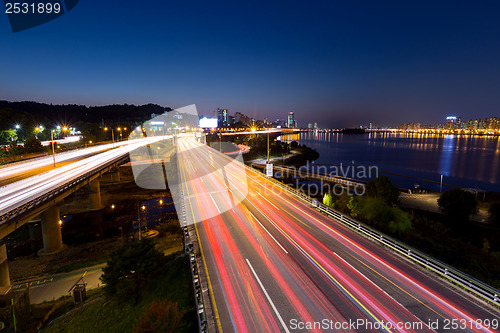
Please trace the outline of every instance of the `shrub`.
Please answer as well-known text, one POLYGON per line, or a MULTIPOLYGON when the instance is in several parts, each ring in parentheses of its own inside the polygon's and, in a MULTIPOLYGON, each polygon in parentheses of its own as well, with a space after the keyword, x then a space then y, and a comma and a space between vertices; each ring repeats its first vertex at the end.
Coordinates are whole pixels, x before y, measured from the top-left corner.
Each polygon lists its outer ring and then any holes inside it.
POLYGON ((181 326, 184 313, 178 309, 177 303, 166 300, 163 301, 155 300, 150 305, 148 309, 138 319, 134 325, 133 330, 134 333, 169 333, 178 332, 181 326))

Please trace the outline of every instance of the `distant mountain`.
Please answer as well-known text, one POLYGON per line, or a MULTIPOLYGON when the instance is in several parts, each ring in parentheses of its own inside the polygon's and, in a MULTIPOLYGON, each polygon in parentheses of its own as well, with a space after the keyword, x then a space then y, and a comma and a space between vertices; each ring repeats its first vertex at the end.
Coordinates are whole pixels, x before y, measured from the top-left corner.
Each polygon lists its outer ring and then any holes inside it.
POLYGON ((29 114, 46 118, 55 123, 65 123, 70 124, 78 122, 88 122, 95 123, 103 121, 120 122, 141 122, 150 118, 152 114, 160 114, 166 111, 171 111, 171 108, 153 104, 140 105, 140 106, 126 104, 120 105, 116 104, 112 105, 88 107, 84 105, 57 105, 26 101, 20 102, 11 102, 0 99, 0 109, 10 109, 14 111, 21 111, 29 114))

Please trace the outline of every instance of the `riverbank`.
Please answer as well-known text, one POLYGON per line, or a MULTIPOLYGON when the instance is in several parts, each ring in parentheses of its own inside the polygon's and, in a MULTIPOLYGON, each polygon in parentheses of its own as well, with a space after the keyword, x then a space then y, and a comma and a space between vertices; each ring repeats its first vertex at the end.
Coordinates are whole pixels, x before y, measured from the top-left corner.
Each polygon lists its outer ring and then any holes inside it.
POLYGON ((358 135, 346 135, 338 133, 315 133, 305 132, 300 134, 284 135, 280 138, 287 142, 297 141, 317 150, 321 156, 315 161, 315 165, 337 166, 341 164, 345 167, 376 167, 380 174, 389 176, 394 184, 401 188, 412 189, 423 189, 435 192, 440 192, 441 180, 443 184, 443 191, 455 186, 463 188, 473 188, 488 192, 500 192, 500 139, 488 137, 469 137, 465 138, 451 135, 408 135, 373 133, 358 135))

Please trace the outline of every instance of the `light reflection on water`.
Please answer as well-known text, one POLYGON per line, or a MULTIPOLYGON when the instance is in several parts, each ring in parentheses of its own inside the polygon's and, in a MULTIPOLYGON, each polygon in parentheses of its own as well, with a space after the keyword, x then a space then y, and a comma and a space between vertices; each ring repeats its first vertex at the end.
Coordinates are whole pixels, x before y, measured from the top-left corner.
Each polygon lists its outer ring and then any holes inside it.
MULTIPOLYGON (((439 181, 440 175, 444 175, 445 183, 463 187, 476 187, 491 191, 500 191, 500 136, 477 136, 404 133, 372 133, 361 135, 334 133, 321 133, 305 132, 300 134, 286 135, 281 137, 284 142, 296 141, 316 149, 320 154, 320 158, 314 163, 336 165, 350 163, 353 159, 356 165, 377 165, 380 171, 395 173, 439 181)), ((412 187, 415 180, 396 180, 399 186, 412 187)))

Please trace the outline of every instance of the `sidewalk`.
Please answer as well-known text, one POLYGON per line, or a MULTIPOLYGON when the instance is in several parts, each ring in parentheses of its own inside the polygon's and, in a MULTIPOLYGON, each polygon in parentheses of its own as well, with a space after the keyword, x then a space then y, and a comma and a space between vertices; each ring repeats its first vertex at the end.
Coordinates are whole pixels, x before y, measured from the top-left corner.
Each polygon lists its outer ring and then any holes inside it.
MULTIPOLYGON (((283 159, 285 160, 297 154, 300 154, 296 151, 292 151, 290 154, 282 156, 274 157, 273 157, 268 160, 272 163, 274 161, 282 161, 283 159)), ((259 158, 261 159, 256 159, 248 161, 247 163, 251 165, 251 164, 264 165, 267 163, 267 158, 259 158)))
POLYGON ((12 289, 16 291, 26 289, 26 283, 29 283, 30 293, 30 304, 37 304, 46 301, 50 301, 69 294, 69 290, 78 279, 87 271, 87 272, 83 280, 87 285, 87 289, 95 288, 103 284, 99 279, 102 274, 102 268, 107 264, 103 263, 98 265, 93 266, 76 270, 71 272, 55 274, 28 280, 15 282, 12 289))
MULTIPOLYGON (((432 212, 437 213, 442 213, 438 205, 437 201, 441 195, 439 193, 417 194, 412 194, 402 193, 399 197, 399 202, 402 207, 420 210, 432 212)), ((476 214, 470 217, 472 221, 484 223, 488 223, 489 214, 485 210, 481 210, 476 214)))

